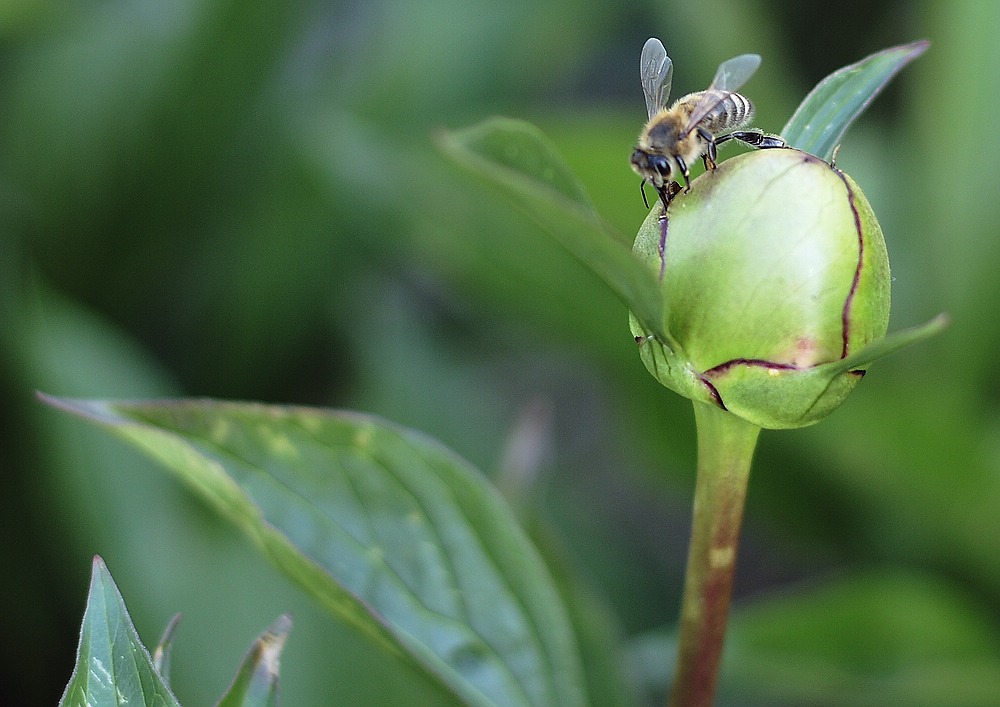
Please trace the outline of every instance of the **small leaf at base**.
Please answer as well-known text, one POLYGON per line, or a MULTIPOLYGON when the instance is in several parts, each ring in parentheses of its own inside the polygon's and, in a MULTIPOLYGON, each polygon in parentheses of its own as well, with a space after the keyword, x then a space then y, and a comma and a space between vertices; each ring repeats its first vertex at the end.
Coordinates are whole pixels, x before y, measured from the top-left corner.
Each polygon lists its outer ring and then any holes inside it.
POLYGON ((166 707, 180 707, 178 702, 155 668, 151 656, 141 641, 128 614, 124 601, 102 559, 95 556, 89 594, 82 624, 76 664, 73 673, 60 702, 61 707, 86 707, 127 704, 166 707))
POLYGON ((274 707, 279 704, 279 659, 292 625, 291 617, 286 614, 281 616, 263 633, 254 642, 244 660, 233 683, 225 695, 219 702, 217 707, 274 707))

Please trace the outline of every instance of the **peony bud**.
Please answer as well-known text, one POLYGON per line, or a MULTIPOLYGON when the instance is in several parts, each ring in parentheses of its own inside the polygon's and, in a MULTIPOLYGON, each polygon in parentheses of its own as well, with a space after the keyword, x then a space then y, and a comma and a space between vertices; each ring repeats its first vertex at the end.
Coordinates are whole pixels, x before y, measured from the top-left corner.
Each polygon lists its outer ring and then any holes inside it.
POLYGON ((664 386, 690 398, 719 406, 763 428, 791 428, 813 424, 839 406, 864 374, 863 370, 842 371, 832 364, 884 337, 889 320, 890 284, 888 257, 881 229, 862 191, 850 177, 817 157, 790 148, 750 152, 730 159, 695 180, 689 193, 680 193, 671 203, 667 221, 661 219, 662 208, 655 207, 640 229, 633 250, 659 274, 667 312, 667 342, 654 337, 632 316, 631 323, 645 365, 664 386))

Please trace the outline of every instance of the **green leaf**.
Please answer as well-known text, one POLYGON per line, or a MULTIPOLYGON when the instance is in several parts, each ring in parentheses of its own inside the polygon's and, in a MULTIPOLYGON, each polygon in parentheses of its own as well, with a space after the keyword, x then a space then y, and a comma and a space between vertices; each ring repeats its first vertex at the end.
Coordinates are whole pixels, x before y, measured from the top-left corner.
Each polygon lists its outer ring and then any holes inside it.
POLYGON ((262 634, 255 641, 245 658, 233 683, 216 707, 275 707, 279 703, 278 676, 280 655, 292 626, 291 617, 283 614, 262 634))
POLYGON ((205 401, 115 402, 44 399, 107 427, 162 462, 247 532, 280 569, 300 583, 326 610, 361 629, 389 654, 451 690, 457 705, 577 705, 585 703, 577 651, 564 608, 541 561, 511 513, 485 479, 461 459, 428 438, 366 415, 310 409, 205 401))
POLYGON ((88 600, 83 619, 76 663, 73 673, 60 702, 62 706, 85 707, 116 706, 126 704, 158 706, 179 704, 156 670, 149 653, 141 641, 128 614, 124 601, 102 559, 95 556, 88 600))
POLYGON ((655 273, 636 258, 621 238, 615 236, 611 227, 598 216, 586 196, 583 188, 553 146, 536 126, 512 119, 494 118, 473 127, 440 134, 438 143, 443 152, 459 165, 498 189, 563 247, 599 276, 646 326, 651 331, 664 340, 668 339, 664 326, 665 303, 655 273))
POLYGON ((928 41, 923 40, 886 49, 869 56, 854 64, 839 69, 822 80, 806 97, 780 133, 789 145, 829 161, 846 131, 895 75, 908 63, 923 53, 930 46, 928 41))

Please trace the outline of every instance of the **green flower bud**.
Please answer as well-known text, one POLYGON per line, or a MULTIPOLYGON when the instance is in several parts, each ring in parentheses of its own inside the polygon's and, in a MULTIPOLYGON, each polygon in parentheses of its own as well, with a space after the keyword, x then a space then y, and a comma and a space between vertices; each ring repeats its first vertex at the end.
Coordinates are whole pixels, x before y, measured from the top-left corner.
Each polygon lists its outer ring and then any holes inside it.
POLYGON ((888 257, 881 229, 864 194, 850 177, 815 156, 789 148, 750 152, 730 159, 695 180, 689 193, 680 193, 671 203, 667 221, 660 219, 661 208, 654 208, 639 231, 633 250, 659 274, 667 313, 668 340, 655 339, 634 317, 630 321, 645 365, 663 385, 691 399, 718 405, 762 428, 793 428, 815 423, 840 405, 862 376, 863 370, 840 371, 829 365, 885 336, 889 319, 890 283, 888 257))

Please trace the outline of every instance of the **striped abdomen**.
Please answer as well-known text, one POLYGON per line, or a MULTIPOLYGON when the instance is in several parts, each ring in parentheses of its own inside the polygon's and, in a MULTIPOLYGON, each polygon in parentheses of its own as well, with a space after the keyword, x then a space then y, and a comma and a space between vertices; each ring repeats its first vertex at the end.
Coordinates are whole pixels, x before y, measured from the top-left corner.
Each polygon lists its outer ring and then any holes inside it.
POLYGON ((704 116, 696 120, 697 126, 691 127, 703 127, 715 136, 744 127, 754 118, 754 107, 750 100, 741 94, 720 90, 707 90, 685 97, 682 101, 692 101, 692 119, 703 112, 704 116))

